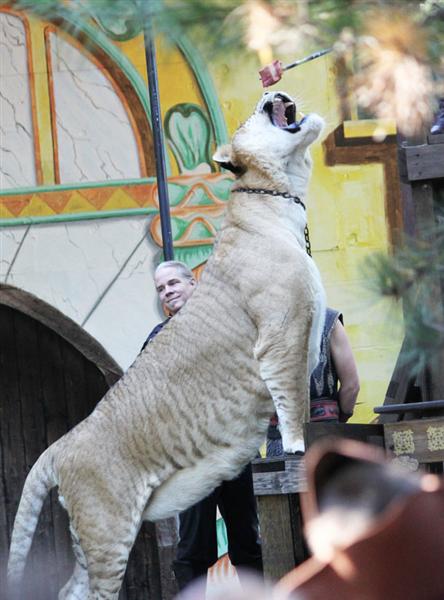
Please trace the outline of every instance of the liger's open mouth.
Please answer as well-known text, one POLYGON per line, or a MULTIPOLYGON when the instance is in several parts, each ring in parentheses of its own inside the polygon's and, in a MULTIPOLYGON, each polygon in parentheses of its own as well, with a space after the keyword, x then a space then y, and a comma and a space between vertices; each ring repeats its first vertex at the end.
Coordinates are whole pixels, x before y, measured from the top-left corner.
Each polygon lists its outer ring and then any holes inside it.
POLYGON ((295 133, 301 129, 301 125, 305 117, 298 122, 296 119, 296 105, 291 98, 280 93, 278 93, 271 99, 264 104, 263 109, 269 116, 271 122, 274 126, 291 133, 295 133))

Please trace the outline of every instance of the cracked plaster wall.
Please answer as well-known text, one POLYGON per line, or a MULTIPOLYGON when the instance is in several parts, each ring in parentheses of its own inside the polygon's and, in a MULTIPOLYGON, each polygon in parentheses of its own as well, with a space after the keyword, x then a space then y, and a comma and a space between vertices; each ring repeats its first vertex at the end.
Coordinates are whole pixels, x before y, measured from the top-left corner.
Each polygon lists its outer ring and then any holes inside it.
POLYGON ((114 179, 134 178, 141 177, 136 140, 126 110, 108 78, 93 63, 74 47, 55 34, 50 34, 52 74, 54 90, 59 156, 60 183, 67 183, 89 181, 102 181, 114 179))
POLYGON ((153 244, 148 232, 149 220, 145 217, 132 217, 123 219, 113 219, 17 227, 0 230, 0 281, 24 290, 33 294, 56 308, 79 324, 99 342, 124 370, 130 366, 151 329, 164 317, 160 313, 152 278, 155 261, 159 248, 153 244))
POLYGON ((0 71, 2 82, 0 89, 0 188, 5 189, 36 184, 36 176, 30 93, 28 73, 25 31, 23 24, 17 17, 4 13, 0 13, 0 71))

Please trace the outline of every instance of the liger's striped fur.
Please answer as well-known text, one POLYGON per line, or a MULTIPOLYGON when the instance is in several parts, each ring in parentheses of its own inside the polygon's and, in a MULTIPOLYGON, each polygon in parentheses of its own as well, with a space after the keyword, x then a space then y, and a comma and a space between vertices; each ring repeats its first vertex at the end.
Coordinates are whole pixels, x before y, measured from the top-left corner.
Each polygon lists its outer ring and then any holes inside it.
MULTIPOLYGON (((302 426, 308 405, 308 374, 316 363, 324 310, 324 297, 318 271, 305 251, 304 232, 306 217, 303 208, 287 198, 234 192, 213 254, 191 299, 151 342, 120 381, 108 392, 91 415, 50 447, 37 461, 27 478, 15 522, 8 566, 10 597, 18 591, 32 537, 44 497, 50 488, 58 485, 60 501, 69 514, 76 564, 73 575, 60 593, 59 599, 117 599, 129 554, 142 520, 164 518, 191 505, 206 495, 223 480, 232 479, 255 454, 262 443, 270 415, 276 407, 280 419, 284 448, 291 452, 303 449, 302 426)), ((239 172, 239 187, 259 187, 298 195, 304 202, 311 168, 308 147, 321 131, 322 119, 313 114, 289 131, 282 116, 291 101, 287 94, 265 94, 251 118, 235 133, 231 147, 219 150, 214 159, 239 172)))

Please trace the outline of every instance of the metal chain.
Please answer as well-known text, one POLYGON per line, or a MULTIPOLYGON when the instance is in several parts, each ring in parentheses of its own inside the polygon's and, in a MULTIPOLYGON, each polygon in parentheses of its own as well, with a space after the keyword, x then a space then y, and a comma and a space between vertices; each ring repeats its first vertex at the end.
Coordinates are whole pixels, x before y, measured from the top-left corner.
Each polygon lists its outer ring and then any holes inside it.
POLYGON ((240 192, 252 194, 269 195, 276 197, 281 197, 294 200, 293 201, 297 204, 301 205, 305 211, 306 209, 305 205, 301 199, 297 196, 292 195, 286 192, 281 192, 272 190, 268 190, 260 188, 250 188, 242 187, 240 188, 233 188, 231 192, 240 192))
POLYGON ((304 231, 305 241, 305 245, 307 254, 311 257, 312 256, 311 249, 311 245, 309 236, 309 232, 308 225, 306 225, 304 231))
MULTIPOLYGON (((266 195, 277 196, 286 198, 291 199, 297 204, 301 205, 305 211, 305 204, 301 201, 299 197, 291 195, 286 192, 280 192, 272 190, 268 190, 259 188, 233 188, 232 192, 252 193, 266 195)), ((306 225, 304 230, 305 244, 307 254, 312 257, 308 226, 306 225)))

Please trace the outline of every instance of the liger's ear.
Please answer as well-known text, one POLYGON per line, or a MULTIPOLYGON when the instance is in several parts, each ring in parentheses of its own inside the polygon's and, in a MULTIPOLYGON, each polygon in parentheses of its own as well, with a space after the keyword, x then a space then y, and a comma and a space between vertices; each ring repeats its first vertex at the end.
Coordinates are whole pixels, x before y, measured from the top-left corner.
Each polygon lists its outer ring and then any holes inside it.
POLYGON ((216 162, 222 167, 236 174, 241 174, 244 170, 241 166, 236 164, 233 158, 232 146, 228 144, 223 146, 218 147, 212 158, 216 162))

